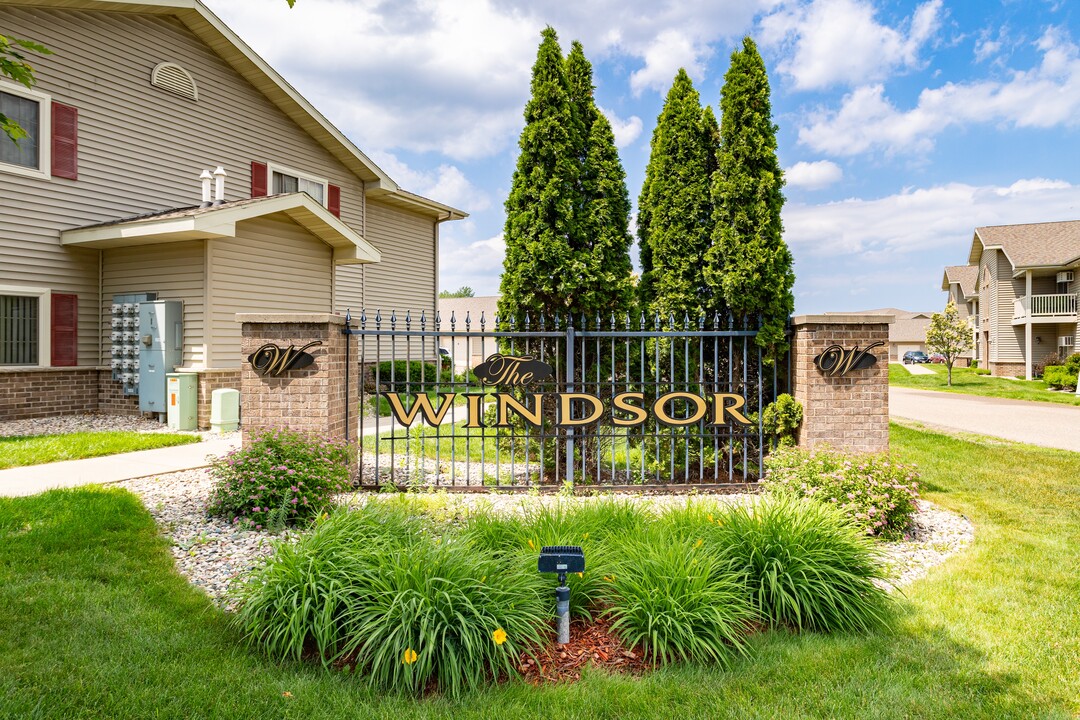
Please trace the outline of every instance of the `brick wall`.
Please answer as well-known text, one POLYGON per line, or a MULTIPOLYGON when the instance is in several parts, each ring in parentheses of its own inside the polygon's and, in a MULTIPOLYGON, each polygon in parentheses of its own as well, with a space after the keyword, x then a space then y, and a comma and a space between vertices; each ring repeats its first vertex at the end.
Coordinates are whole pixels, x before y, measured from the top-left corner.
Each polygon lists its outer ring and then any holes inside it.
POLYGON ((229 388, 240 390, 241 386, 241 371, 239 367, 230 369, 198 371, 198 413, 197 424, 200 429, 210 429, 212 402, 212 394, 214 390, 229 388))
POLYGON ((111 378, 111 371, 104 370, 100 373, 99 388, 99 402, 97 410, 103 414, 133 416, 140 416, 138 395, 124 395, 122 391, 122 385, 111 378))
POLYGON ((1026 377, 1026 365, 1022 362, 990 362, 987 366, 991 371, 991 376, 1002 377, 1026 377))
POLYGON ((354 411, 350 416, 350 437, 355 438, 357 417, 355 411, 357 399, 356 337, 343 335, 344 317, 324 314, 238 314, 237 318, 242 324, 241 355, 245 358, 269 342, 282 348, 294 345, 299 348, 313 341, 321 341, 322 345, 310 348, 307 352, 314 356, 315 362, 306 368, 288 371, 277 377, 259 376, 246 361, 241 369, 242 430, 245 444, 251 431, 261 428, 287 428, 337 439, 345 436, 347 398, 352 400, 354 411), (346 341, 350 342, 352 370, 349 375, 348 393, 345 386, 345 355, 346 341))
POLYGON ((99 379, 99 367, 74 367, 70 368, 47 368, 27 370, 0 370, 0 421, 75 414, 97 411, 98 407, 99 379))
POLYGON ((840 449, 862 452, 888 451, 888 327, 891 317, 858 315, 820 315, 795 317, 793 323, 792 370, 793 396, 803 404, 804 418, 798 434, 798 445, 810 448, 825 445, 840 449), (849 350, 857 346, 862 349, 879 340, 887 343, 872 350, 878 361, 869 368, 850 371, 843 375, 828 376, 814 364, 814 358, 834 344, 849 350))

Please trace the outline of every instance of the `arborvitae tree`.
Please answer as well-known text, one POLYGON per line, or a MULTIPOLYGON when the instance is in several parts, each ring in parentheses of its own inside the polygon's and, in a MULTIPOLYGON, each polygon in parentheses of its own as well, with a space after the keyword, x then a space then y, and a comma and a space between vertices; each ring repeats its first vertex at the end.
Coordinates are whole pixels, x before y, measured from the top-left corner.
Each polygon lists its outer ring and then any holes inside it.
POLYGON ((753 41, 748 37, 743 40, 743 48, 733 53, 721 95, 721 110, 719 166, 712 185, 715 213, 714 245, 708 256, 706 276, 711 286, 719 291, 738 322, 749 324, 759 315, 762 325, 756 339, 770 361, 786 352, 788 345, 784 333, 786 321, 794 309, 792 257, 782 237, 783 175, 777 156, 776 125, 772 123, 769 84, 765 65, 753 41))
POLYGON ((580 163, 576 147, 585 132, 570 100, 564 61, 554 28, 544 29, 532 75, 531 97, 525 108, 526 123, 519 140, 520 151, 510 193, 505 203, 506 215, 504 238, 506 249, 498 308, 500 317, 521 322, 528 312, 534 319, 544 310, 548 315, 566 313, 570 299, 565 283, 578 259, 572 241, 581 235, 575 210, 584 203, 579 196, 580 163))
POLYGON ((519 142, 521 150, 506 205, 507 216, 504 234, 506 253, 499 305, 499 317, 521 322, 527 312, 535 321, 540 314, 604 319, 627 312, 631 300, 628 220, 629 208, 624 172, 618 158, 611 127, 593 101, 592 70, 579 43, 575 43, 569 57, 563 60, 554 29, 545 28, 533 72, 531 98, 525 109, 526 124, 519 142))
POLYGON ((699 95, 685 70, 680 69, 667 96, 652 137, 650 159, 638 205, 638 232, 642 270, 639 292, 642 309, 649 314, 658 313, 663 317, 673 314, 680 323, 686 314, 694 321, 700 316, 718 309, 716 294, 705 280, 706 255, 712 241, 713 206, 709 185, 716 163, 716 120, 710 108, 702 108, 699 95))
POLYGON ((613 313, 620 318, 631 309, 634 301, 631 281, 632 267, 629 250, 632 240, 629 230, 630 203, 625 181, 625 174, 616 148, 614 135, 609 122, 596 105, 593 94, 592 69, 580 43, 575 41, 566 62, 570 96, 576 113, 582 122, 584 133, 578 156, 581 160, 580 193, 583 203, 580 209, 580 246, 589 252, 582 257, 589 262, 579 277, 575 312, 586 313, 590 320, 598 315, 607 321, 613 313))

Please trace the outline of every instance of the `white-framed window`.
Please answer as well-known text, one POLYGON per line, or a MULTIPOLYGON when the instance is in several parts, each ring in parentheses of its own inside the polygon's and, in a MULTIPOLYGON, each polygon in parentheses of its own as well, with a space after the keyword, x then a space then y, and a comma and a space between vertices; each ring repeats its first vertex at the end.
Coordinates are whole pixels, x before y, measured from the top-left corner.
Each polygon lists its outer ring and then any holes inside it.
POLYGON ((273 195, 285 193, 300 192, 306 192, 322 205, 327 206, 328 188, 328 180, 320 178, 279 165, 268 163, 268 174, 269 194, 273 195))
POLYGON ((30 136, 13 142, 5 133, 0 132, 0 171, 38 177, 49 177, 51 142, 51 98, 46 94, 11 83, 0 82, 0 113, 18 123, 30 136))
POLYGON ((50 355, 50 335, 49 320, 51 313, 51 291, 47 288, 0 285, 0 367, 21 366, 48 366, 50 355))

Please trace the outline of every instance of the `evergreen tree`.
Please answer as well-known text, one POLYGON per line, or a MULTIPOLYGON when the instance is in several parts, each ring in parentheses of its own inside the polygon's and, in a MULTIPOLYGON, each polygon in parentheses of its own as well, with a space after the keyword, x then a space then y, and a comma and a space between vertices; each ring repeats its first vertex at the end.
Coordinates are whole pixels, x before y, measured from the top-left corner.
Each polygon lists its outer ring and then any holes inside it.
POLYGON ((738 322, 749 324, 760 315, 761 325, 756 342, 766 350, 766 358, 772 360, 786 352, 788 345, 784 333, 786 320, 794 310, 792 257, 782 237, 783 175, 777 156, 776 125, 772 123, 769 84, 765 65, 753 41, 748 37, 743 39, 743 48, 733 53, 721 95, 721 112, 719 166, 711 186, 716 209, 713 247, 709 254, 706 275, 711 286, 720 292, 738 322))
POLYGON ((629 258, 628 203, 623 172, 609 124, 593 102, 592 70, 579 43, 575 43, 570 56, 564 60, 553 28, 544 29, 531 81, 532 96, 525 109, 526 124, 519 141, 521 151, 506 204, 507 217, 504 233, 506 252, 499 305, 499 317, 521 322, 527 313, 535 320, 539 314, 593 318, 621 314, 629 309, 631 264, 629 258))
POLYGON ((718 308, 717 295, 705 280, 704 270, 712 237, 713 208, 709 185, 716 163, 717 124, 711 109, 702 108, 699 95, 685 70, 680 69, 667 96, 652 137, 650 159, 638 205, 638 232, 642 270, 639 292, 642 309, 649 314, 657 313, 666 318, 671 313, 680 322, 686 314, 694 321, 703 314, 709 315, 718 308))

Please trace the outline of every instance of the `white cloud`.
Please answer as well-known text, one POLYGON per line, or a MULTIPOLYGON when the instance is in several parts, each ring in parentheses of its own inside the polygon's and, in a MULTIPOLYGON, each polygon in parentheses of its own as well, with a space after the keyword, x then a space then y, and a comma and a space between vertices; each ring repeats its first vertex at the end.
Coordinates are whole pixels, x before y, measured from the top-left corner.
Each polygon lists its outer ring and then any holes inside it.
POLYGON ((951 248, 955 263, 963 263, 975 226, 1076 219, 1080 214, 1080 187, 1061 180, 1031 178, 1018 180, 1007 186, 977 186, 955 183, 917 189, 907 189, 898 194, 875 199, 854 198, 816 205, 788 203, 783 212, 785 239, 797 256, 838 257, 855 254, 860 261, 891 262, 900 256, 951 248))
POLYGON ((816 190, 824 188, 839 181, 843 175, 842 169, 836 164, 827 160, 812 162, 799 162, 785 170, 785 178, 789 186, 803 188, 809 190, 816 190))
POLYGON ((609 122, 612 128, 617 148, 621 149, 630 145, 640 136, 643 128, 643 123, 640 117, 636 116, 632 116, 625 120, 618 117, 615 112, 599 106, 599 109, 609 122))
POLYGON ((454 237, 452 234, 457 228, 452 227, 458 223, 453 223, 448 226, 444 224, 440 241, 440 289, 455 289, 462 286, 472 287, 477 295, 493 295, 498 293, 505 252, 505 244, 502 233, 482 240, 471 241, 454 237))
POLYGON ((1014 72, 1008 81, 987 80, 968 83, 948 83, 939 88, 922 90, 915 108, 906 111, 898 110, 886 96, 882 85, 861 87, 844 97, 839 110, 813 113, 810 124, 799 129, 799 142, 819 151, 834 155, 852 155, 878 149, 891 153, 906 151, 924 152, 933 146, 933 137, 950 126, 991 122, 1023 127, 1047 128, 1061 125, 1074 126, 1080 123, 1080 54, 1077 47, 1063 31, 1051 27, 1035 45, 1043 54, 1041 64, 1029 70, 1014 72))
POLYGON ((881 24, 876 19, 873 4, 867 0, 815 0, 808 5, 786 7, 762 19, 762 41, 767 45, 778 46, 789 54, 777 65, 779 70, 790 77, 795 88, 801 90, 823 89, 835 85, 857 85, 883 79, 896 69, 916 66, 919 61, 919 51, 937 32, 942 17, 942 0, 929 0, 920 5, 900 29, 881 24))
POLYGON ((662 93, 666 91, 679 68, 684 68, 691 77, 699 81, 704 77, 704 62, 710 53, 707 47, 701 45, 682 32, 674 29, 661 32, 652 43, 647 46, 644 52, 645 66, 632 74, 630 78, 631 88, 635 96, 640 96, 645 89, 651 89, 662 93))
POLYGON ((469 181, 462 171, 456 166, 443 164, 431 171, 417 171, 392 154, 381 152, 373 152, 370 157, 403 188, 414 193, 437 200, 470 213, 482 211, 491 206, 491 199, 488 194, 469 181))

